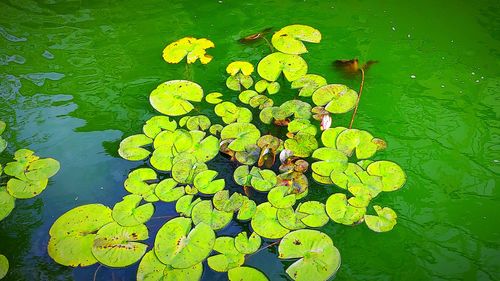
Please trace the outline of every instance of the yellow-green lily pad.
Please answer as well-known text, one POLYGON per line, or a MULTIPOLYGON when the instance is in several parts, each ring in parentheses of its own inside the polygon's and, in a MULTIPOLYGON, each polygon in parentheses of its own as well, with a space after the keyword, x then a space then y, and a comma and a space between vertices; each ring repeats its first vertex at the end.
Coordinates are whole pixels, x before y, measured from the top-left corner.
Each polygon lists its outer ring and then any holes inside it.
POLYGON ((201 262, 191 267, 181 269, 177 269, 163 263, 157 258, 153 249, 145 254, 139 265, 137 272, 137 281, 156 281, 160 280, 165 281, 195 281, 200 280, 203 272, 203 267, 201 262))
POLYGON ((211 170, 206 170, 197 174, 194 179, 194 185, 198 190, 200 192, 204 194, 214 194, 219 191, 225 188, 225 179, 221 179, 213 180, 217 177, 218 173, 218 172, 211 170))
POLYGON ((171 178, 167 178, 159 182, 156 186, 154 191, 159 200, 166 202, 173 202, 177 200, 182 197, 185 193, 185 189, 181 186, 178 186, 178 184, 175 180, 171 178))
POLYGON ((239 210, 239 209, 242 205, 244 200, 244 196, 239 193, 236 192, 229 196, 229 190, 225 189, 227 190, 222 190, 216 193, 213 198, 213 204, 216 209, 227 212, 233 212, 239 210))
POLYGON ((332 113, 337 114, 345 113, 351 110, 355 107, 358 95, 355 91, 342 84, 332 84, 323 86, 315 91, 312 96, 312 99, 315 104, 319 106, 324 106, 327 111, 332 113))
POLYGON ((329 218, 326 212, 325 206, 323 203, 316 201, 308 201, 303 203, 302 203, 297 207, 297 211, 304 215, 301 220, 306 226, 311 227, 321 227, 328 223, 329 218))
POLYGON ((203 98, 203 90, 200 85, 190 81, 184 80, 171 80, 173 81, 168 81, 161 84, 150 94, 150 102, 153 107, 154 108, 161 113, 171 116, 176 116, 183 115, 190 112, 194 107, 190 102, 200 102, 203 98))
POLYGON ((292 188, 289 186, 279 186, 272 188, 269 192, 267 197, 269 202, 270 203, 276 208, 280 209, 283 208, 288 208, 294 205, 296 201, 296 196, 292 192, 292 188))
POLYGON ((397 215, 391 208, 385 207, 383 208, 375 204, 374 208, 378 216, 368 215, 364 215, 365 222, 370 229, 376 232, 386 232, 392 230, 396 223, 397 215))
POLYGON ((278 51, 289 54, 302 54, 307 52, 306 48, 302 42, 319 43, 321 40, 321 33, 316 29, 306 25, 295 24, 284 27, 278 31, 274 34, 271 41, 273 45, 278 51))
POLYGON ((234 151, 244 151, 245 147, 256 143, 260 136, 260 132, 254 124, 248 123, 232 123, 225 127, 221 132, 221 140, 234 139, 229 145, 228 148, 234 151))
POLYGON ((406 180, 406 175, 399 165, 393 162, 387 161, 376 161, 370 164, 369 164, 367 168, 367 172, 371 175, 377 176, 381 177, 382 185, 382 191, 392 191, 396 190, 400 188, 405 184, 406 180))
POLYGON ((243 197, 243 202, 241 206, 238 211, 237 216, 236 218, 241 221, 246 221, 250 220, 254 216, 255 212, 257 206, 255 202, 247 197, 243 197))
POLYGON ((204 223, 210 226, 214 231, 222 229, 230 223, 233 217, 233 212, 221 211, 213 207, 211 200, 203 200, 197 204, 193 207, 191 215, 193 223, 197 225, 200 223, 204 223))
POLYGON ((326 79, 319 75, 313 74, 307 74, 292 82, 291 87, 293 89, 299 89, 300 87, 299 96, 310 97, 314 92, 315 91, 321 87, 327 85, 327 83, 326 79))
POLYGON ((252 64, 246 61, 234 61, 229 64, 226 69, 226 72, 232 76, 236 75, 237 73, 241 73, 248 76, 252 74, 254 70, 254 68, 252 64))
POLYGON ((245 89, 249 89, 253 84, 253 80, 251 76, 245 75, 242 73, 238 73, 236 74, 228 77, 226 81, 226 84, 227 88, 236 91, 241 91, 245 89))
POLYGON ((241 266, 239 267, 233 268, 228 271, 228 277, 230 281, 269 281, 265 274, 258 270, 251 267, 241 266))
POLYGON ((347 156, 343 153, 333 148, 325 147, 317 149, 313 152, 312 157, 321 161, 319 161, 312 163, 311 167, 314 173, 325 177, 329 177, 332 172, 340 173, 346 170, 348 164, 348 160, 347 156))
POLYGON ((208 103, 213 104, 217 104, 223 101, 221 98, 224 95, 221 93, 217 92, 214 92, 210 93, 205 96, 205 99, 208 103))
POLYGON ((169 116, 154 116, 147 120, 144 126, 143 127, 143 131, 146 136, 152 139, 154 139, 160 132, 165 130, 168 131, 175 131, 177 127, 177 124, 175 120, 170 120, 169 116))
POLYGON ((192 214, 192 210, 196 205, 202 201, 201 198, 198 198, 193 201, 194 196, 192 195, 185 195, 183 196, 177 200, 176 205, 176 212, 185 217, 190 217, 192 214))
POLYGON ((333 221, 346 225, 352 225, 361 221, 366 211, 366 208, 361 208, 355 207, 349 204, 345 194, 337 193, 332 195, 327 199, 326 204, 326 211, 328 215, 333 221))
POLYGON ((252 228, 256 233, 262 237, 272 239, 278 239, 286 235, 289 231, 288 229, 282 226, 279 222, 277 217, 277 213, 278 209, 272 206, 268 201, 257 206, 256 211, 252 219, 251 224, 252 228))
POLYGON ((318 143, 314 135, 312 135, 305 133, 300 133, 295 135, 293 139, 287 139, 284 144, 286 149, 292 151, 293 155, 299 157, 309 157, 313 151, 318 148, 318 143))
POLYGON ((7 258, 4 255, 0 254, 0 279, 2 279, 7 275, 9 268, 9 262, 7 258))
POLYGON ((236 248, 240 253, 245 254, 252 254, 256 252, 259 248, 261 244, 262 239, 261 238, 258 234, 254 232, 248 237, 247 233, 243 231, 238 234, 235 238, 234 243, 236 248))
POLYGON ((297 55, 281 53, 282 52, 275 52, 263 58, 259 63, 257 67, 257 71, 261 77, 268 81, 276 81, 280 76, 282 72, 287 80, 291 82, 298 79, 303 76, 307 73, 308 68, 307 64, 304 59, 297 55))
POLYGON ((4 186, 0 186, 0 221, 1 221, 9 215, 14 208, 15 206, 15 198, 9 194, 4 186))
POLYGON ((159 200, 155 193, 156 183, 149 183, 157 180, 157 176, 156 172, 152 169, 148 168, 139 168, 129 173, 127 178, 124 183, 124 186, 126 190, 133 194, 141 195, 147 202, 155 202, 159 200))
POLYGON ((241 266, 244 262, 245 255, 241 253, 236 249, 234 239, 233 237, 227 237, 223 236, 217 238, 215 242, 214 249, 219 254, 212 256, 207 259, 209 267, 218 272, 226 272, 230 269, 241 266))
POLYGON ((201 38, 199 39, 191 37, 184 37, 167 45, 163 51, 163 57, 166 62, 171 63, 178 63, 183 60, 184 57, 187 57, 187 63, 190 64, 195 62, 199 59, 202 64, 207 64, 214 58, 206 53, 206 49, 213 48, 215 47, 213 42, 205 38, 201 38))
POLYGON ((138 225, 143 224, 149 220, 152 216, 154 212, 154 207, 152 203, 148 203, 141 205, 140 204, 142 200, 142 196, 133 194, 123 197, 123 201, 119 202, 113 207, 112 214, 114 220, 119 224, 123 226, 134 226, 138 225))

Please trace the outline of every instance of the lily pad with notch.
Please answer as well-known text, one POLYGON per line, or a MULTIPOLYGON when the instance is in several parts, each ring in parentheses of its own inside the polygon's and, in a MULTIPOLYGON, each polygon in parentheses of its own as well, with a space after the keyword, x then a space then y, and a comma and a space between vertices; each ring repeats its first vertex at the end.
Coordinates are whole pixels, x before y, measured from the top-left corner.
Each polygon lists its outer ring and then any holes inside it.
POLYGON ((177 127, 177 124, 175 120, 170 120, 169 116, 154 116, 147 120, 143 127, 143 131, 146 136, 152 139, 154 139, 160 132, 165 130, 168 131, 175 131, 177 127))
POLYGON ((186 192, 185 193, 185 188, 181 186, 178 186, 178 184, 174 179, 170 178, 166 178, 161 181, 156 185, 155 189, 155 193, 159 200, 166 202, 173 202, 177 200, 183 196, 186 192))
POLYGON ((139 168, 129 173, 127 178, 124 183, 125 189, 131 193, 139 195, 143 197, 145 201, 150 202, 155 202, 159 200, 155 193, 156 182, 158 181, 156 172, 152 169, 148 168, 139 168))
POLYGON ((298 79, 303 76, 307 73, 308 68, 307 64, 304 59, 297 55, 281 53, 282 52, 275 52, 263 58, 259 63, 257 67, 257 70, 260 76, 264 79, 271 82, 276 81, 280 76, 282 72, 287 80, 291 82, 298 79))
POLYGON ((200 280, 203 272, 203 267, 201 262, 191 267, 181 269, 177 269, 163 263, 157 258, 153 249, 145 254, 139 265, 137 272, 137 281, 155 281, 159 280, 166 281, 175 281, 182 280, 180 281, 194 280, 192 281, 200 280))
POLYGON ((225 127, 221 132, 221 140, 234 139, 229 145, 228 148, 234 151, 244 151, 247 146, 251 145, 256 143, 260 136, 260 132, 254 124, 248 123, 232 123, 225 127))
POLYGON ((368 215, 364 215, 365 222, 370 229, 376 232, 386 232, 392 230, 396 223, 397 215, 391 208, 385 207, 383 208, 375 204, 374 208, 378 216, 368 215))
POLYGON ((358 95, 355 91, 342 84, 330 84, 321 87, 315 91, 312 96, 313 103, 319 106, 323 106, 327 111, 332 113, 337 114, 345 113, 351 110, 355 107, 358 95))
POLYGON ((211 170, 206 170, 201 172, 196 175, 193 182, 195 187, 199 190, 198 191, 204 194, 214 194, 219 191, 225 188, 225 180, 223 179, 214 179, 218 176, 218 172, 211 170))
POLYGON ((240 209, 240 208, 243 204, 245 196, 239 193, 235 192, 230 196, 229 195, 229 190, 225 189, 218 192, 214 195, 213 200, 213 204, 215 208, 221 211, 228 212, 234 212, 240 209))
POLYGON ((134 226, 143 224, 149 220, 152 216, 154 212, 154 207, 152 203, 148 203, 141 205, 140 204, 142 200, 142 196, 133 194, 125 196, 121 202, 119 202, 113 207, 112 214, 113 219, 119 224, 123 226, 134 226))
POLYGON ((327 83, 326 79, 319 75, 313 74, 307 74, 292 82, 291 87, 293 89, 300 89, 299 94, 299 96, 308 97, 312 96, 314 92, 315 91, 321 87, 327 85, 327 83))
POLYGON ((363 217, 366 211, 366 208, 360 208, 350 205, 345 194, 339 193, 335 193, 328 198, 326 202, 326 211, 328 215, 333 221, 346 225, 352 225, 357 223, 363 220, 363 217))
POLYGON ((264 273, 263 274, 260 270, 250 267, 245 266, 241 266, 239 267, 233 268, 228 271, 228 277, 230 281, 269 281, 269 280, 264 273))
POLYGON ((4 186, 0 186, 0 221, 1 221, 9 215, 14 208, 15 206, 15 198, 7 192, 6 187, 4 186))
POLYGON ((382 191, 392 191, 396 190, 400 188, 405 184, 406 180, 406 176, 404 172, 399 165, 393 162, 387 161, 376 161, 368 165, 367 171, 370 175, 377 176, 381 177, 382 185, 382 191))
POLYGON ((216 252, 221 253, 209 257, 207 260, 209 267, 218 272, 226 272, 231 269, 241 266, 244 262, 245 255, 241 253, 236 249, 235 244, 235 239, 232 237, 222 236, 217 238, 215 242, 214 249, 216 252))
POLYGON ((282 226, 279 222, 277 216, 278 209, 272 206, 268 201, 257 206, 255 214, 251 221, 251 225, 254 232, 256 232, 259 236, 270 239, 278 239, 286 235, 290 230, 282 226))
POLYGON ((222 229, 230 223, 233 217, 233 212, 229 212, 221 211, 213 207, 211 200, 203 200, 197 204, 193 207, 191 215, 193 223, 196 225, 200 223, 204 223, 208 225, 215 231, 222 229))
POLYGON ((177 212, 182 216, 187 217, 191 217, 192 213, 192 209, 199 203, 202 201, 201 198, 197 198, 193 201, 194 196, 192 195, 184 195, 176 201, 176 207, 175 205, 176 212, 177 212))
POLYGON ((190 81, 184 80, 172 80, 160 84, 150 95, 150 103, 158 112, 171 116, 176 116, 183 115, 190 112, 194 107, 190 102, 200 102, 203 98, 203 90, 200 85, 190 81))
POLYGON ((163 51, 163 56, 164 60, 168 63, 178 63, 184 59, 184 57, 187 57, 187 63, 190 64, 195 62, 199 59, 202 64, 207 64, 214 58, 206 53, 206 49, 212 48, 216 47, 213 42, 205 38, 201 38, 199 39, 191 37, 184 37, 167 45, 163 51))
POLYGON ((316 29, 306 25, 302 25, 297 24, 284 27, 278 31, 274 34, 271 41, 273 45, 278 51, 289 54, 296 54, 294 55, 302 54, 307 52, 307 50, 303 43, 303 42, 318 43, 321 41, 321 33, 316 29))

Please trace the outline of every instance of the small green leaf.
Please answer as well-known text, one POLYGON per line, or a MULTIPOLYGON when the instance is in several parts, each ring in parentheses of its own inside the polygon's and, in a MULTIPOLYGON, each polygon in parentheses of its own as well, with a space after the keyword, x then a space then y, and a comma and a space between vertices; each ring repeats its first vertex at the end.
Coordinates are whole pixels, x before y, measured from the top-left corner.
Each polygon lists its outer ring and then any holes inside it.
POLYGON ((123 201, 118 203, 113 207, 112 214, 114 220, 118 223, 123 226, 134 226, 138 225, 143 224, 149 220, 152 216, 154 212, 154 208, 153 204, 149 203, 139 206, 142 199, 140 195, 131 194, 123 197, 123 201))
POLYGON ((191 111, 195 107, 189 102, 200 102, 203 97, 203 89, 197 84, 193 82, 185 80, 171 80, 173 81, 168 81, 161 84, 150 94, 150 102, 153 107, 154 108, 161 113, 171 116, 176 116, 183 115, 191 111))
POLYGON ((293 139, 287 139, 285 142, 285 148, 293 152, 293 155, 299 157, 306 157, 310 156, 312 152, 318 148, 318 144, 316 139, 314 135, 312 135, 305 133, 301 133, 295 135, 293 139))
POLYGON ((247 197, 244 197, 242 205, 238 211, 237 215, 237 219, 241 221, 246 221, 252 219, 255 213, 256 207, 257 206, 255 202, 247 197))
POLYGON ((195 63, 194 62, 199 59, 202 64, 206 64, 210 62, 213 57, 206 54, 206 49, 214 48, 214 43, 206 38, 201 38, 199 39, 191 37, 185 37, 178 40, 167 45, 163 51, 163 56, 164 60, 168 63, 178 63, 185 57, 187 57, 187 64, 195 63))
POLYGON ((260 136, 260 131, 253 124, 249 123, 233 123, 225 127, 221 132, 221 140, 234 139, 229 145, 228 148, 234 151, 244 151, 245 147, 256 143, 260 136))
POLYGON ((297 207, 297 211, 305 215, 301 220, 306 226, 311 227, 321 227, 328 223, 329 218, 326 212, 325 206, 323 203, 316 201, 308 201, 301 204, 297 207))
MULTIPOLYGON (((144 126, 143 127, 143 131, 146 136, 152 139, 154 139, 160 132, 165 130, 168 131, 175 131, 177 127, 177 122, 176 124, 175 120, 170 120, 170 118, 166 116, 154 116, 147 120, 144 126)), ((143 144, 139 146, 142 146, 146 144, 143 144)))
POLYGON ((230 281, 269 281, 265 274, 255 268, 243 266, 244 267, 239 267, 233 268, 228 271, 228 277, 230 281))
POLYGON ((365 131, 354 129, 346 129, 339 134, 336 141, 336 145, 337 149, 341 151, 345 154, 350 157, 355 149, 356 153, 356 157, 359 159, 366 159, 372 157, 376 152, 378 148, 376 144, 372 142, 373 136, 369 133, 365 131))
POLYGON ((166 202, 173 202, 177 200, 182 197, 185 193, 185 189, 183 187, 179 186, 178 187, 178 183, 175 180, 171 178, 167 178, 159 182, 156 186, 154 191, 159 200, 166 202))
POLYGON ((284 27, 275 33, 272 38, 272 44, 278 51, 289 54, 302 54, 308 52, 302 41, 313 43, 319 43, 321 40, 321 34, 318 30, 306 25, 290 25, 285 27, 284 27))
POLYGON ((282 208, 288 208, 294 205, 296 201, 296 196, 292 193, 292 189, 288 186, 279 186, 277 187, 273 187, 268 194, 268 200, 273 206, 274 207, 279 209, 282 208))
POLYGON ((218 210, 213 208, 211 200, 203 200, 194 206, 192 212, 192 219, 194 224, 197 225, 202 222, 208 225, 215 231, 222 229, 230 223, 233 217, 233 212, 227 212, 218 210))
POLYGON ((257 71, 261 77, 269 81, 276 81, 279 77, 282 72, 288 81, 293 81, 298 79, 303 76, 307 73, 308 68, 307 64, 304 59, 297 55, 287 54, 277 52, 269 55, 263 58, 259 63, 257 67, 257 71))
POLYGON ((194 185, 198 190, 200 192, 204 194, 214 194, 219 191, 225 188, 225 180, 223 179, 213 180, 217 177, 218 173, 218 172, 211 170, 206 170, 197 174, 194 179, 194 185))
POLYGON ((406 180, 406 176, 404 172, 399 165, 393 162, 387 161, 377 161, 372 163, 367 167, 367 171, 370 175, 377 176, 381 177, 382 183, 382 191, 392 191, 396 190, 400 188, 405 184, 406 180))
POLYGON ((206 101, 211 104, 217 104, 223 101, 221 98, 224 95, 218 92, 213 92, 208 94, 207 94, 205 98, 206 101))
POLYGON ((350 89, 346 86, 341 84, 332 84, 323 86, 315 91, 312 96, 312 99, 315 104, 319 106, 324 106, 327 111, 332 113, 337 114, 345 113, 351 110, 355 107, 358 94, 354 90, 350 89))
POLYGON ((125 181, 124 185, 126 190, 133 194, 141 195, 146 201, 150 202, 154 202, 158 201, 158 197, 155 194, 155 190, 156 184, 149 184, 149 182, 158 180, 156 173, 153 169, 147 168, 139 168, 129 173, 128 177, 125 181))
POLYGON ((186 217, 190 217, 192 213, 192 209, 193 209, 195 205, 202 201, 199 197, 197 199, 193 201, 193 195, 185 195, 183 196, 177 200, 176 205, 176 212, 177 212, 181 215, 186 217))
POLYGON ((0 186, 0 221, 1 221, 9 215, 15 206, 15 198, 9 194, 4 186, 0 186))
POLYGON ((7 275, 9 268, 9 262, 7 258, 4 255, 0 254, 0 279, 2 279, 7 275))
POLYGON ((292 207, 288 207, 290 208, 286 208, 278 209, 277 216, 279 223, 283 226, 290 230, 294 230, 306 228, 306 225, 300 220, 303 218, 308 215, 298 212, 299 211, 294 211, 292 207))
POLYGON ((383 208, 375 204, 374 208, 378 216, 368 215, 364 215, 365 222, 370 229, 376 232, 386 232, 392 230, 396 223, 397 215, 391 208, 385 207, 383 208))
POLYGON ((348 202, 345 194, 337 193, 332 195, 327 199, 326 206, 326 211, 328 215, 333 221, 346 225, 352 225, 361 221, 366 211, 366 208, 358 208, 350 205, 348 202))
POLYGON ((222 190, 218 192, 217 192, 213 198, 213 206, 219 210, 227 212, 234 212, 238 210, 242 205, 244 200, 244 196, 239 193, 236 192, 229 196, 229 190, 222 190))
POLYGON ((319 88, 325 85, 327 85, 327 83, 326 79, 321 76, 313 74, 307 74, 292 82, 291 87, 292 89, 296 89, 300 88, 299 96, 309 97, 312 96, 313 92, 319 88))
POLYGON ((277 217, 277 213, 278 209, 272 206, 268 201, 257 206, 254 216, 251 221, 252 228, 256 233, 262 237, 272 239, 278 239, 286 235, 289 231, 280 224, 277 217))
POLYGON ((241 72, 243 74, 248 76, 252 74, 254 70, 254 68, 252 64, 246 61, 234 61, 229 64, 226 69, 226 72, 232 76, 236 75, 236 74, 241 72))
POLYGON ((322 147, 314 151, 312 157, 321 161, 314 162, 311 166, 313 172, 321 176, 329 177, 332 172, 339 173, 345 171, 348 165, 348 159, 346 155, 339 151, 333 148, 326 147, 322 147))
POLYGON ((208 258, 208 265, 214 270, 220 272, 225 272, 232 268, 238 267, 244 263, 244 254, 240 253, 235 247, 234 237, 226 237, 222 236, 217 238, 213 249, 221 254, 214 255, 208 258))
POLYGON ((261 244, 261 237, 254 232, 248 237, 246 232, 240 232, 235 238, 234 243, 236 248, 240 253, 245 254, 252 254, 256 252, 259 248, 261 244))
POLYGON ((137 272, 137 281, 156 281, 160 280, 165 281, 192 281, 200 280, 203 272, 203 267, 201 262, 191 267, 186 268, 182 269, 177 269, 163 263, 157 258, 153 249, 145 254, 139 265, 137 272))

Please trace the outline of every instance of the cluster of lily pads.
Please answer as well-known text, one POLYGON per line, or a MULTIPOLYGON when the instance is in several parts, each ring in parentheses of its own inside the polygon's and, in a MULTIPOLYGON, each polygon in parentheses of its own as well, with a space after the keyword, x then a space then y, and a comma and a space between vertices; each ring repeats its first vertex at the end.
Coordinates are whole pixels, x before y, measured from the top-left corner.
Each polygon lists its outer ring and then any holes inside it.
MULTIPOLYGON (((376 232, 390 231, 396 223, 396 214, 391 208, 374 205, 375 215, 368 214, 367 209, 371 201, 382 192, 395 191, 404 185, 406 177, 402 169, 394 162, 370 160, 377 151, 387 148, 385 142, 362 130, 339 127, 331 128, 332 114, 349 113, 356 105, 358 93, 344 85, 330 84, 320 75, 308 73, 308 65, 300 55, 308 52, 303 42, 320 43, 321 33, 312 27, 292 24, 274 33, 271 40, 276 51, 264 57, 256 66, 259 80, 254 83, 254 67, 250 62, 238 61, 228 64, 226 86, 237 93, 239 102, 230 99, 231 93, 212 92, 205 95, 202 87, 195 82, 184 80, 174 80, 161 83, 149 96, 150 103, 161 114, 146 121, 141 133, 127 137, 120 144, 119 153, 124 159, 146 163, 149 167, 132 170, 123 184, 129 194, 112 208, 99 204, 89 204, 72 209, 58 218, 50 229, 49 254, 56 262, 69 266, 87 266, 97 263, 110 267, 126 267, 139 261, 137 280, 198 280, 202 278, 204 261, 214 271, 227 272, 229 280, 269 280, 260 270, 245 265, 245 258, 259 251, 263 241, 268 243, 267 247, 278 244, 278 259, 295 260, 285 271, 294 280, 327 280, 336 273, 340 265, 340 255, 331 238, 319 229, 331 221, 346 225, 365 224, 376 232), (154 214, 154 205, 163 202, 174 203, 178 216, 167 221, 158 231, 151 249, 143 242, 150 234, 145 224, 154 214), (209 168, 211 160, 224 156, 236 163, 232 181, 227 181, 217 171, 209 168), (324 185, 324 192, 333 193, 325 202, 307 201, 310 179, 324 185), (218 236, 218 232, 234 220, 250 226, 251 232, 242 231, 235 236, 218 236), (288 84, 298 91, 298 98, 276 105, 272 97, 288 84), (191 113, 202 100, 214 105, 215 118, 191 113)), ((187 57, 187 63, 193 63, 198 59, 205 64, 212 59, 204 50, 215 46, 209 40, 187 37, 172 43, 165 48, 163 56, 167 62, 176 63, 187 57)))
MULTIPOLYGON (((53 176, 58 172, 60 165, 57 160, 50 158, 41 158, 32 151, 27 149, 19 149, 14 154, 13 161, 6 164, 5 167, 0 163, 0 222, 4 219, 11 213, 15 206, 16 199, 27 199, 32 198, 40 194, 47 186, 49 178, 53 176)), ((7 274, 9 267, 8 259, 4 255, 0 254, 0 280, 7 274)), ((0 154, 4 152, 7 147, 7 141, 1 136, 6 128, 6 123, 0 120, 0 154)))

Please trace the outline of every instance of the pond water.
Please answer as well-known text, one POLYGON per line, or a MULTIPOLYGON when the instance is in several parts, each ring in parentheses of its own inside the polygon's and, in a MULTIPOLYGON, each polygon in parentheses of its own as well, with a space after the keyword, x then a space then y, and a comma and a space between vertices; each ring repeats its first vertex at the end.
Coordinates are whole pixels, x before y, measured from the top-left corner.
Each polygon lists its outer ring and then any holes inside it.
MULTIPOLYGON (((500 280, 500 230, 498 226, 499 192, 496 188, 500 170, 499 137, 500 1, 486 1, 311 1, 41 1, 15 0, 0 2, 0 118, 8 124, 5 136, 10 146, 0 159, 3 164, 16 149, 27 147, 44 156, 60 160, 61 168, 42 195, 30 200, 18 200, 12 214, 0 223, 0 251, 10 259, 11 268, 5 280, 92 280, 97 266, 73 269, 56 264, 47 254, 48 230, 56 218, 71 208, 88 203, 101 203, 111 206, 127 194, 123 186, 126 175, 140 164, 121 159, 116 153, 121 138, 141 131, 142 123, 155 113, 148 101, 149 94, 160 82, 187 77, 184 64, 170 65, 161 60, 162 49, 170 42, 185 36, 207 37, 217 45, 211 50, 214 60, 206 66, 193 64, 189 75, 208 92, 225 90, 225 65, 234 60, 247 60, 255 63, 270 51, 264 43, 246 47, 235 41, 240 37, 268 27, 278 28, 294 23, 311 25, 323 32, 322 44, 308 44, 309 54, 304 55, 312 73, 322 74, 330 82, 344 83, 357 90, 360 81, 346 79, 331 67, 332 60, 357 57, 362 61, 379 60, 367 73, 364 91, 355 125, 388 142, 389 148, 375 157, 398 162, 408 174, 408 180, 404 189, 377 197, 376 203, 393 208, 398 214, 398 223, 392 232, 378 234, 361 225, 352 227, 331 223, 321 229, 332 237, 342 256, 342 265, 335 280, 500 280)), ((272 280, 286 279, 285 265, 276 258, 275 250, 271 248, 247 259, 247 263, 260 269, 272 280)), ((135 280, 136 265, 123 269, 100 268, 95 280, 135 280)), ((323 186, 312 185, 309 198, 324 202, 334 190, 323 186)), ((206 266, 204 280, 226 280, 226 274, 212 272, 206 266)), ((173 206, 157 204, 156 216, 174 214, 173 206)), ((238 233, 243 226, 234 223, 219 234, 228 235, 238 233)), ((164 218, 147 223, 153 233, 165 222, 164 218)), ((347 115, 334 120, 334 125, 346 125, 351 117, 347 115)), ((216 160, 219 170, 231 172, 222 160, 216 160)), ((199 110, 214 118, 208 107, 199 110)))

